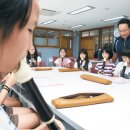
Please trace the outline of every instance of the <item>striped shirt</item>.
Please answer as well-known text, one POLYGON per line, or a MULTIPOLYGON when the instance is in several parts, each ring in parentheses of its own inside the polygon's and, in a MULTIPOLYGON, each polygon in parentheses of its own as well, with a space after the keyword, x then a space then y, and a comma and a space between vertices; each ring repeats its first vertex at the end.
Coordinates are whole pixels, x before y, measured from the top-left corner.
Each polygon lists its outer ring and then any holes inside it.
POLYGON ((95 68, 98 72, 99 73, 103 74, 107 76, 113 76, 113 72, 115 69, 116 65, 110 61, 109 63, 107 62, 104 67, 104 70, 103 67, 103 62, 97 63, 95 68))

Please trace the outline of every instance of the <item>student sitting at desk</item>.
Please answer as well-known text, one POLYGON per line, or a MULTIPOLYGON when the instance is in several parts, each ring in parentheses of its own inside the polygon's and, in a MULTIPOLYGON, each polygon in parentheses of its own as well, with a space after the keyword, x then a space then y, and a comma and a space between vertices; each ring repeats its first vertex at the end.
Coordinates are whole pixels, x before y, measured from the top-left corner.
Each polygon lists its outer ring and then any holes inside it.
POLYGON ((122 77, 128 79, 130 79, 130 47, 125 47, 125 49, 124 47, 120 53, 120 56, 122 56, 123 61, 119 62, 116 67, 114 73, 113 71, 114 76, 122 77))
POLYGON ((65 48, 60 48, 59 53, 60 57, 59 55, 59 58, 56 59, 54 63, 55 65, 59 67, 63 67, 70 68, 71 59, 70 61, 70 59, 66 57, 67 51, 67 49, 65 48))
MULTIPOLYGON (((1 0, 0 3, 0 55, 0 76, 2 80, 4 73, 8 73, 13 72, 14 74, 19 71, 21 66, 21 62, 20 62, 26 55, 26 53, 32 44, 33 30, 35 27, 36 23, 38 19, 39 11, 40 11, 37 0, 1 0), (14 15, 9 15, 12 14, 14 15)), ((9 114, 12 120, 19 130, 47 130, 49 129, 46 124, 42 121, 38 114, 38 110, 37 112, 31 109, 27 108, 18 108, 14 107, 12 111, 9 111, 9 114)), ((2 110, 3 111, 2 105, 10 89, 13 84, 13 78, 14 80, 12 73, 11 73, 10 78, 8 77, 4 85, 2 85, 2 89, 0 93, 0 111, 2 110)), ((2 128, 3 125, 2 122, 5 122, 6 114, 1 118, 0 119, 0 130, 12 130, 10 126, 8 124, 8 128, 2 128)), ((58 121, 57 126, 58 124, 59 129, 64 130, 62 123, 58 121)), ((4 106, 5 112, 7 110, 4 106)), ((50 122, 54 120, 52 120, 47 121, 50 122)), ((11 122, 7 122, 10 123, 11 125, 11 122)))
POLYGON ((89 60, 88 57, 88 53, 86 49, 81 49, 78 54, 78 58, 74 65, 74 68, 78 68, 82 70, 86 70, 90 72, 91 72, 92 64, 89 60))
POLYGON ((35 67, 39 66, 40 61, 41 63, 41 58, 38 54, 36 47, 37 46, 32 45, 29 49, 26 57, 27 63, 28 63, 30 67, 35 67))
POLYGON ((109 76, 113 76, 113 72, 115 69, 116 65, 113 63, 112 63, 111 59, 113 56, 113 52, 110 46, 106 45, 101 49, 101 56, 103 60, 102 62, 98 63, 97 64, 95 68, 97 71, 97 73, 99 73, 109 76))

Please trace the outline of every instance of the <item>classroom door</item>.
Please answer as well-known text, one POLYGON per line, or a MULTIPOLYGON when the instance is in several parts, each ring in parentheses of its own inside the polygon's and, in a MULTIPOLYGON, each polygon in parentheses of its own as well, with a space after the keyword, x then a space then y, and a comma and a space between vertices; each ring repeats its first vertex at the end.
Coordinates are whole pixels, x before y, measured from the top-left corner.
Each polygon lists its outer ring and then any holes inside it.
POLYGON ((94 54, 95 48, 94 50, 95 46, 95 41, 93 37, 91 36, 82 38, 81 37, 79 49, 83 48, 87 49, 88 53, 88 55, 89 59, 93 59, 94 58, 94 54))
POLYGON ((60 47, 63 47, 67 49, 67 55, 68 57, 72 57, 73 56, 73 52, 72 49, 73 45, 72 42, 73 44, 72 39, 73 38, 62 36, 60 47))

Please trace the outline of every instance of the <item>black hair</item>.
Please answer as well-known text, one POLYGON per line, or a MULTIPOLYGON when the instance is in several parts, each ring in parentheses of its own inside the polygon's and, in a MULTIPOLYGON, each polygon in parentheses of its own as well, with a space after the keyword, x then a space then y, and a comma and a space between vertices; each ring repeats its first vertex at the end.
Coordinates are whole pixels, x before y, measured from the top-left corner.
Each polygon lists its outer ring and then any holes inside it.
POLYGON ((111 46, 109 45, 104 45, 101 50, 100 52, 100 56, 102 60, 103 59, 102 54, 104 51, 109 54, 108 60, 109 58, 110 60, 113 56, 113 51, 111 46))
POLYGON ((84 60, 86 61, 84 67, 85 70, 88 70, 88 64, 89 62, 87 49, 82 48, 79 52, 78 55, 77 64, 79 69, 80 67, 80 59, 81 61, 80 54, 82 53, 86 55, 85 59, 84 60))
POLYGON ((117 25, 119 27, 120 24, 127 24, 130 29, 130 20, 126 18, 124 18, 120 20, 117 25))
POLYGON ((60 50, 64 50, 66 53, 67 55, 67 49, 62 47, 62 48, 59 49, 59 53, 62 51, 60 50))
POLYGON ((27 23, 29 19, 32 7, 32 0, 0 0, 0 26, 1 40, 3 40, 3 41, 7 38, 8 38, 12 31, 15 25, 18 24, 20 29, 22 29, 27 23))
POLYGON ((130 46, 127 46, 123 48, 122 51, 119 52, 119 55, 122 56, 126 56, 130 58, 130 46))

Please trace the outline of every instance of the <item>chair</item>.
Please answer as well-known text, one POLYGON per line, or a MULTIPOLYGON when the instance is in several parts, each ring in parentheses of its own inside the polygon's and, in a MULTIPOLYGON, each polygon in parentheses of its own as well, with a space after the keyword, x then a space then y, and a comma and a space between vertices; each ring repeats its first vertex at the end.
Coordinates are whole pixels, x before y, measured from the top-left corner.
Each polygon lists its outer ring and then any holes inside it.
POLYGON ((54 56, 52 57, 53 59, 53 64, 55 67, 55 61, 58 57, 59 56, 54 56))
POLYGON ((74 63, 75 65, 76 59, 73 57, 69 57, 70 61, 71 59, 70 68, 74 68, 74 63))
POLYGON ((43 61, 41 61, 40 63, 39 61, 38 67, 45 67, 46 65, 47 64, 43 61))

